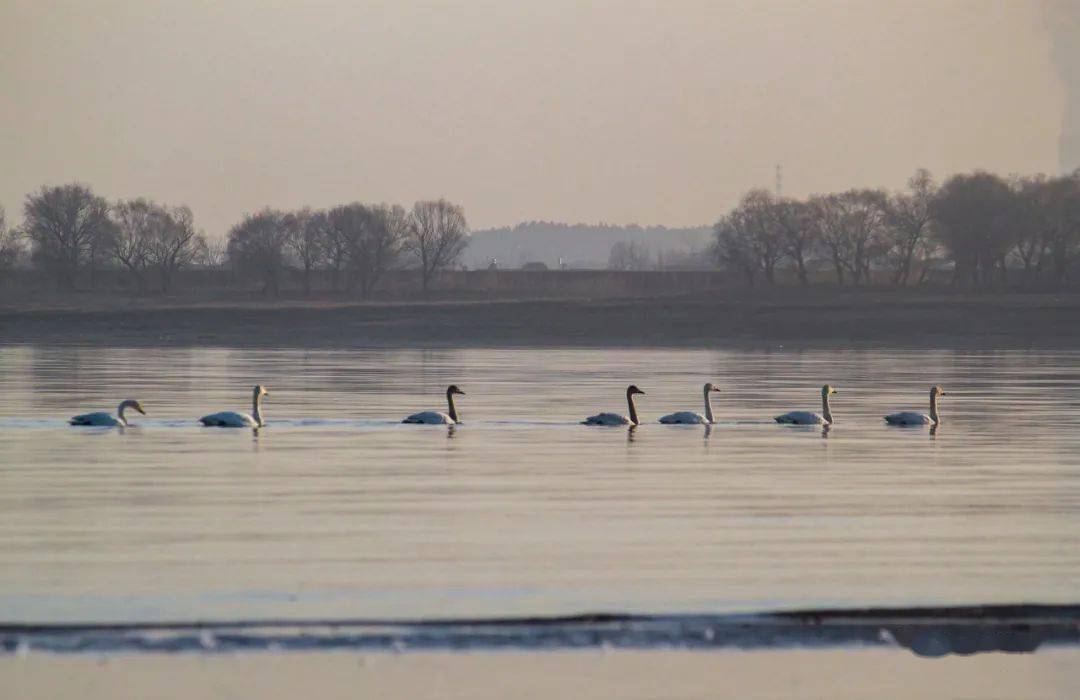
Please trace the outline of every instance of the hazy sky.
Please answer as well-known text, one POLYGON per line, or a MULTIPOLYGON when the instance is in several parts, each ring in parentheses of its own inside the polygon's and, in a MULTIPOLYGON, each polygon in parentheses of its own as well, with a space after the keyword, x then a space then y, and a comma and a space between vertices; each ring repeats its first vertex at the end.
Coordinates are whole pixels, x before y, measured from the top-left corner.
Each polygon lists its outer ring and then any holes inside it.
POLYGON ((1004 172, 1057 172, 1064 92, 1053 64, 1040 1, 777 2, 562 0, 461 0, 450 2, 343 0, 280 2, 245 0, 0 0, 0 201, 18 222, 25 193, 42 185, 82 180, 109 198, 144 196, 193 208, 199 226, 220 235, 245 212, 264 207, 324 206, 351 200, 401 202, 444 196, 463 205, 474 229, 534 219, 680 225, 711 223, 749 187, 773 184, 775 163, 783 163, 785 193, 797 195, 862 185, 900 186, 917 166, 941 175, 979 167, 1004 172))

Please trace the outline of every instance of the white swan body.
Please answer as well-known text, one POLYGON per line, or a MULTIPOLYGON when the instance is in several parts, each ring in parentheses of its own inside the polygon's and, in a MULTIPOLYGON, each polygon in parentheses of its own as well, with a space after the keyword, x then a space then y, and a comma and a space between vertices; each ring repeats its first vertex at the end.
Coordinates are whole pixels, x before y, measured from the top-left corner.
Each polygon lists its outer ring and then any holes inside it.
POLYGON ((911 411, 890 414, 884 417, 885 421, 891 425, 927 425, 937 423, 927 415, 911 411))
POLYGON ((237 412, 227 411, 206 415, 198 420, 206 427, 237 428, 251 427, 256 428, 265 426, 261 409, 262 398, 269 396, 269 392, 261 385, 256 385, 253 390, 253 396, 252 400, 253 408, 251 415, 237 412))
POLYGON ((69 419, 69 424, 75 426, 120 427, 125 427, 129 425, 125 416, 126 408, 131 408, 146 416, 145 412, 139 401, 132 399, 126 399, 119 404, 116 417, 106 412, 95 412, 77 415, 69 419))
POLYGON ((581 424, 593 426, 607 426, 638 425, 639 422, 634 401, 634 395, 646 393, 632 385, 627 388, 626 393, 629 411, 629 417, 620 414, 608 412, 603 412, 586 418, 581 424))
POLYGON ((793 411, 775 417, 776 422, 783 424, 806 425, 818 425, 832 422, 827 420, 821 415, 817 413, 806 411, 793 411))
POLYGON ((829 385, 824 385, 821 390, 822 404, 823 410, 822 414, 805 411, 793 411, 775 417, 774 419, 777 423, 799 425, 831 425, 833 420, 829 403, 829 396, 839 392, 829 385))
POLYGON ((937 400, 939 396, 945 396, 947 393, 938 386, 933 386, 930 390, 930 411, 929 415, 911 411, 907 411, 890 414, 885 416, 884 419, 889 425, 907 426, 936 425, 941 422, 938 410, 937 400))
POLYGON ((262 427, 262 424, 249 414, 227 411, 207 415, 199 419, 204 426, 211 427, 262 427))
POLYGON ((446 413, 435 411, 425 411, 409 415, 401 422, 408 424, 444 425, 454 425, 459 422, 446 413))
POLYGON ((624 415, 610 412, 603 412, 586 418, 581 424, 595 426, 615 426, 635 424, 631 419, 624 415))
POLYGON ((456 395, 464 395, 466 394, 455 385, 452 385, 447 388, 446 394, 448 405, 448 412, 444 413, 436 411, 425 411, 412 414, 403 419, 402 423, 409 424, 440 425, 454 425, 461 422, 456 411, 453 397, 456 395))
POLYGON ((663 424, 682 424, 686 425, 697 424, 711 425, 715 423, 711 403, 711 393, 720 391, 719 387, 714 386, 711 382, 704 385, 704 395, 705 415, 689 411, 682 411, 669 414, 660 418, 659 422, 663 424))

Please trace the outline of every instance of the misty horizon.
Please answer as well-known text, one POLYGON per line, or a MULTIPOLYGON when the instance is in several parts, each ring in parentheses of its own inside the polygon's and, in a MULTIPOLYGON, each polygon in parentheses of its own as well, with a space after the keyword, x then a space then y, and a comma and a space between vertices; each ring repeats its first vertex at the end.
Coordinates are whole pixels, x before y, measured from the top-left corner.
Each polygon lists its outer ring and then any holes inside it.
POLYGON ((111 200, 140 196, 193 209, 199 228, 219 238, 247 212, 358 200, 400 202, 443 197, 462 204, 474 231, 539 220, 694 227, 709 225, 752 187, 775 188, 779 163, 784 194, 795 196, 867 186, 899 190, 914 170, 926 166, 941 180, 958 171, 1062 172, 1080 165, 1076 152, 1077 76, 1070 59, 1077 12, 1065 3, 1048 1, 987 6, 978 2, 889 7, 838 4, 723 6, 695 3, 628 9, 614 2, 444 5, 327 2, 304 9, 235 2, 219 7, 13 2, 0 7, 0 93, 6 100, 0 144, 7 166, 0 174, 0 205, 17 221, 25 195, 44 185, 83 181, 111 200))

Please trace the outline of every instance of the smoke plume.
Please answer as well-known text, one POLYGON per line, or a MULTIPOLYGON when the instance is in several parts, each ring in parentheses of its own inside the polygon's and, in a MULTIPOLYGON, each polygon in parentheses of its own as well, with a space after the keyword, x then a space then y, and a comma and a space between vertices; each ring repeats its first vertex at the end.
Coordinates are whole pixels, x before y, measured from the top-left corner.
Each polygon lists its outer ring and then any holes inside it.
POLYGON ((1059 148, 1060 169, 1068 173, 1080 168, 1080 0, 1045 0, 1047 29, 1050 37, 1052 57, 1065 90, 1065 102, 1059 148))

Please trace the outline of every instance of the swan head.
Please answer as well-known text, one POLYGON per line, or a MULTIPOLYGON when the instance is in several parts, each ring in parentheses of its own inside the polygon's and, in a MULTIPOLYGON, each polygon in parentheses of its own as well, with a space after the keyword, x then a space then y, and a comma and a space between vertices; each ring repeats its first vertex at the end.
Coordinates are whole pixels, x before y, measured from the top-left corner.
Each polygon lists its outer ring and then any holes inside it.
POLYGON ((941 387, 937 385, 931 387, 930 392, 931 397, 934 398, 941 396, 947 396, 946 391, 941 387))
POLYGON ((266 387, 260 384, 254 387, 253 391, 255 398, 265 397, 269 397, 270 393, 266 387))
POLYGON ((465 395, 465 392, 460 389, 457 385, 450 385, 447 389, 447 395, 465 395))
POLYGON ((130 408, 138 412, 143 415, 147 415, 146 412, 139 401, 134 399, 125 399, 121 404, 121 408, 130 408))
POLYGON ((831 385, 827 384, 822 387, 821 392, 823 398, 828 396, 832 394, 836 394, 839 393, 837 389, 833 388, 831 385))
POLYGON ((720 392, 721 390, 719 386, 715 385, 710 382, 704 385, 704 392, 720 392))
POLYGON ((627 396, 632 395, 639 394, 643 395, 646 393, 634 385, 630 385, 627 389, 627 396))

